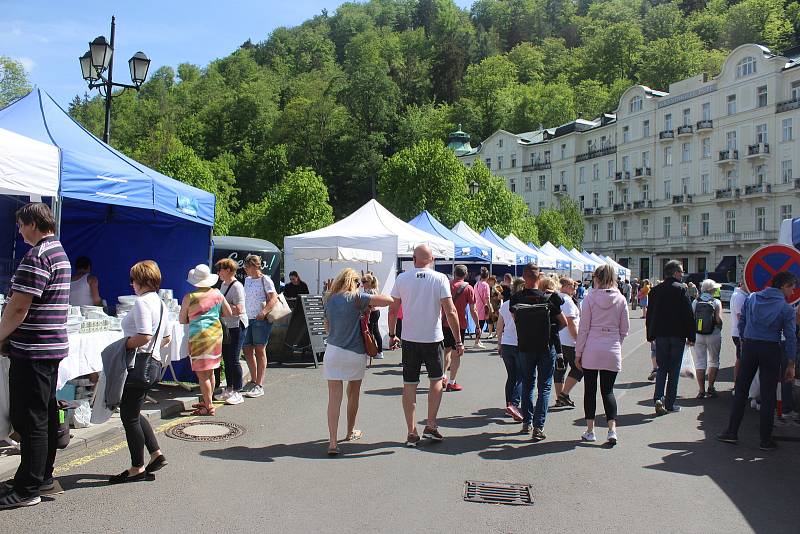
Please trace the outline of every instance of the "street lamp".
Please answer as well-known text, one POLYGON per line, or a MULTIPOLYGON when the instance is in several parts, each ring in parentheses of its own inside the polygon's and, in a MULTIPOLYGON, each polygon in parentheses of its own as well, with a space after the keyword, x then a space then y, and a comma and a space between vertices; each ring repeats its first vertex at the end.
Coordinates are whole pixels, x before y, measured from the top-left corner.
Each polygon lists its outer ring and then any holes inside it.
POLYGON ((103 139, 104 143, 109 143, 112 93, 114 87, 120 87, 124 89, 134 89, 138 91, 145 80, 149 69, 150 60, 144 53, 140 51, 133 55, 128 62, 133 85, 113 82, 113 60, 115 33, 115 17, 112 16, 111 25, 110 42, 103 36, 99 36, 89 43, 89 49, 79 60, 83 79, 88 82, 89 89, 97 88, 105 100, 105 121, 103 139))
POLYGON ((478 183, 476 181, 472 181, 469 185, 469 191, 471 196, 476 196, 478 192, 480 187, 478 183))

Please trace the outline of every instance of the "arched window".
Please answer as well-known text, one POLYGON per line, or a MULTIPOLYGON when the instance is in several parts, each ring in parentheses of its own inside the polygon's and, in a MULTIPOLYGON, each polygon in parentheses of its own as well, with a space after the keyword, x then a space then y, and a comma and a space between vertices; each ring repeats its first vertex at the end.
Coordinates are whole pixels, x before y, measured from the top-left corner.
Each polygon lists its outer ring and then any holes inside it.
POLYGON ((736 77, 740 78, 754 74, 757 72, 756 67, 756 58, 749 56, 743 59, 737 64, 736 71, 736 77))
POLYGON ((631 113, 639 111, 642 109, 642 98, 639 96, 634 96, 630 101, 629 109, 631 113))

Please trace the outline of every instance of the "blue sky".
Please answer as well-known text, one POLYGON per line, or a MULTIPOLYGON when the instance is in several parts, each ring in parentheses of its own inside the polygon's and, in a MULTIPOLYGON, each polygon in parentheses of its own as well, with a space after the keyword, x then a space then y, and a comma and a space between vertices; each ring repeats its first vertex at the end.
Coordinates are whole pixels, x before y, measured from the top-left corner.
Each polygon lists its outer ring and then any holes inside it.
MULTIPOLYGON (((65 107, 74 96, 85 92, 87 86, 81 77, 78 59, 88 48, 88 42, 101 34, 109 38, 111 16, 116 15, 116 46, 115 79, 129 84, 127 60, 140 49, 151 58, 151 73, 161 66, 188 62, 203 66, 213 59, 226 56, 250 37, 254 42, 264 41, 272 30, 281 26, 295 26, 326 9, 331 14, 344 2, 335 0, 298 0, 284 1, 228 0, 224 2, 205 0, 186 1, 182 0, 128 0, 124 2, 72 0, 0 0, 0 55, 9 56, 23 62, 32 83, 46 90, 65 107)), ((469 7, 473 0, 455 0, 461 7, 469 7)))

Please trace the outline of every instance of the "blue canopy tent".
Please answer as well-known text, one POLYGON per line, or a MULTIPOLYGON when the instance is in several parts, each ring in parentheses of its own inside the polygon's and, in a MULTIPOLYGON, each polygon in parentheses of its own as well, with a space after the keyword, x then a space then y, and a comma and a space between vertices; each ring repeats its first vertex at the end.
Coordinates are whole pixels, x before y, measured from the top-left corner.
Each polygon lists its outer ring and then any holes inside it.
POLYGON ((431 234, 439 236, 454 243, 455 247, 454 261, 459 262, 472 263, 476 262, 485 263, 491 263, 491 251, 488 247, 470 241, 448 229, 426 210, 424 210, 409 222, 409 224, 421 230, 431 234))
MULTIPOLYGON (((197 264, 209 261, 215 210, 214 195, 165 176, 131 159, 99 140, 75 121, 43 90, 38 88, 0 111, 0 128, 57 147, 60 153, 60 176, 58 196, 51 199, 59 225, 60 238, 70 258, 85 256, 91 257, 94 272, 100 278, 102 295, 112 306, 119 295, 131 294, 127 270, 138 260, 151 259, 157 261, 162 272, 162 287, 174 289, 177 298, 190 288, 185 281, 188 270, 197 264)), ((0 213, 6 214, 29 199, 23 197, 1 196, 0 213)), ((9 251, 0 249, 0 257, 11 257, 9 251)), ((0 240, 0 246, 9 247, 8 237, 0 240)), ((18 259, 22 256, 18 251, 14 256, 18 259)), ((1 222, 7 224, 6 217, 2 217, 1 222)))
POLYGON ((535 261, 535 258, 531 258, 527 253, 514 247, 492 230, 491 227, 488 227, 479 235, 489 242, 514 254, 516 258, 515 265, 515 275, 518 274, 518 266, 526 264, 531 261, 535 261))
POLYGON ((583 273, 593 272, 595 268, 595 263, 587 261, 587 259, 567 249, 562 245, 557 248, 565 255, 572 258, 583 265, 583 273))

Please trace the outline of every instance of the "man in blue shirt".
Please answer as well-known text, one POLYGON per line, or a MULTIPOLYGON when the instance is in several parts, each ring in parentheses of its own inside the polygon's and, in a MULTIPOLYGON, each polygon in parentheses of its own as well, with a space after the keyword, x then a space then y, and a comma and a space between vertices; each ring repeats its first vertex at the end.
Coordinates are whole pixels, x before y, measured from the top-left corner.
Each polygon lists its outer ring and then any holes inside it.
POLYGON ((738 430, 743 417, 750 387, 755 374, 759 370, 761 403, 760 414, 760 449, 766 451, 775 450, 777 446, 772 437, 777 385, 781 379, 780 372, 781 367, 786 369, 784 380, 794 379, 797 348, 795 311, 785 300, 794 292, 798 279, 794 274, 785 271, 777 274, 772 280, 771 287, 749 295, 742 309, 739 321, 739 330, 742 346, 739 372, 735 382, 735 394, 728 429, 717 438, 722 442, 738 443, 738 430), (785 352, 781 348, 782 335, 785 340, 785 352), (788 356, 788 362, 781 361, 788 356))

